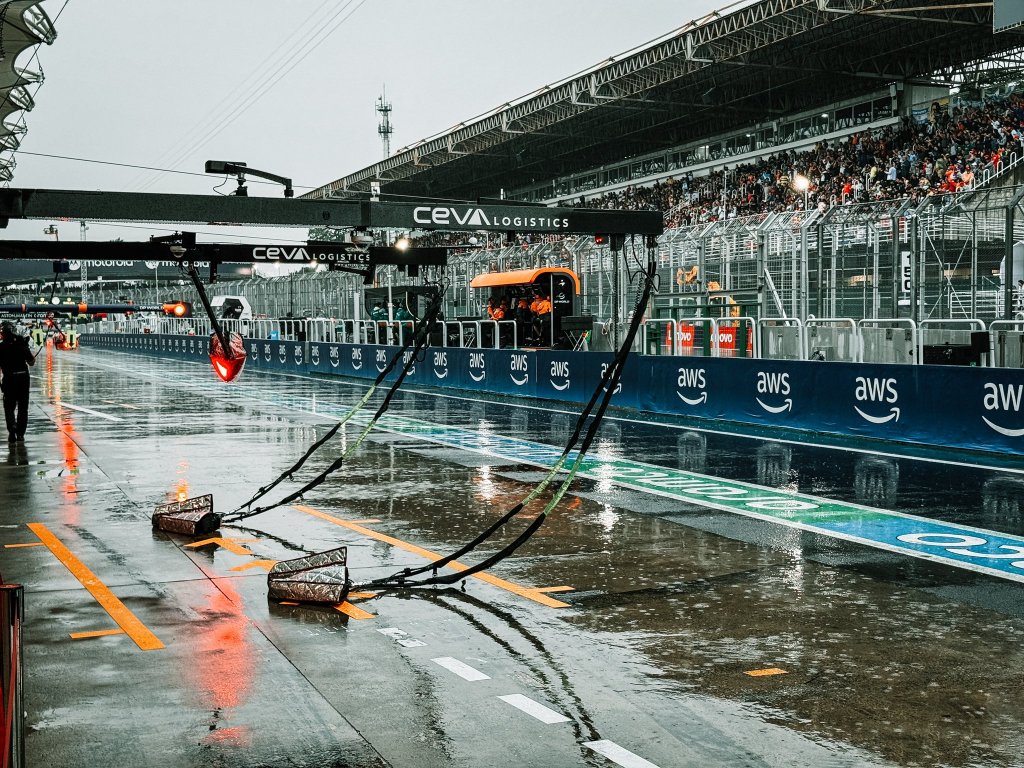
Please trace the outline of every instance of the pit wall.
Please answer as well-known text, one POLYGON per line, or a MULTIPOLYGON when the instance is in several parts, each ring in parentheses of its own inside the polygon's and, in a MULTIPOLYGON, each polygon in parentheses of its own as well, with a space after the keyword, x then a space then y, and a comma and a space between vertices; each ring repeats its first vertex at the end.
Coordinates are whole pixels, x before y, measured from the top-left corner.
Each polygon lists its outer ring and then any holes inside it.
MULTIPOLYGON (((967 450, 1000 454, 1024 468, 1024 370, 927 365, 890 365, 809 361, 640 356, 631 356, 612 406, 698 420, 694 425, 762 433, 789 430, 834 438, 879 440, 910 449, 967 450)), ((547 400, 574 406, 587 401, 612 358, 611 354, 562 351, 483 350, 446 347, 429 349, 407 378, 407 384, 547 400)), ((248 339, 246 369, 254 370, 374 379, 398 347, 248 339)), ((91 334, 81 336, 81 346, 208 361, 208 338, 196 336, 91 334)))

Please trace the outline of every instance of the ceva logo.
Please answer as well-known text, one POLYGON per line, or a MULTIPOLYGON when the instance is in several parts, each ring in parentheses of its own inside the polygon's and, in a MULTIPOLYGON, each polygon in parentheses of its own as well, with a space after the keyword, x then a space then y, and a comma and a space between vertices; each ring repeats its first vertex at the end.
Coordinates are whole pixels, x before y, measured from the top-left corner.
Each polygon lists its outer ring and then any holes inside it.
POLYGON ((510 360, 510 376, 513 382, 517 386, 524 386, 529 382, 528 363, 528 358, 526 354, 512 354, 510 360), (521 373, 521 377, 517 377, 517 373, 521 373))
POLYGON ((707 402, 708 396, 706 390, 706 369, 678 368, 677 390, 676 394, 684 403, 693 406, 707 402), (679 390, 698 390, 700 396, 695 398, 688 397, 679 390))
MULTIPOLYGON (((337 368, 340 363, 340 352, 338 346, 329 346, 329 361, 332 368, 337 368)), ((353 360, 358 359, 358 356, 354 353, 361 350, 353 350, 353 360)))
POLYGON ((480 382, 486 378, 485 361, 485 357, 483 353, 470 353, 469 358, 469 373, 473 381, 480 382))
POLYGON ((413 212, 414 221, 419 224, 448 225, 452 223, 473 227, 490 226, 491 222, 481 209, 475 208, 469 208, 462 210, 449 207, 435 207, 421 206, 415 208, 413 212))
POLYGON ((378 372, 383 372, 387 366, 387 354, 385 349, 378 349, 376 352, 375 367, 378 372))
POLYGON ((757 403, 768 413, 777 414, 787 411, 792 411, 793 399, 784 396, 791 394, 788 372, 778 373, 759 371, 757 375, 757 392, 761 395, 780 395, 786 398, 781 405, 767 405, 759 396, 755 396, 757 403))
MULTIPOLYGON (((1024 384, 1019 385, 987 383, 984 386, 985 395, 983 401, 983 407, 995 417, 999 414, 1020 413, 1022 402, 1024 402, 1024 384)), ((1011 437, 1019 437, 1024 436, 1024 428, 1016 429, 1001 426, 983 415, 982 419, 993 430, 1003 435, 1011 437)))
POLYGON ((434 374, 438 380, 448 377, 448 364, 446 352, 440 351, 435 351, 433 355, 433 366, 434 374))
POLYGON ((855 399, 862 403, 879 403, 892 406, 887 416, 877 416, 866 413, 855 405, 854 407, 858 414, 867 421, 876 424, 884 424, 891 421, 898 422, 900 414, 900 408, 894 404, 898 401, 898 393, 896 388, 897 380, 892 378, 856 377, 855 399))
POLYGON ((570 366, 569 361, 561 360, 553 360, 551 363, 549 379, 550 384, 558 391, 564 391, 569 388, 571 384, 570 377, 570 366))

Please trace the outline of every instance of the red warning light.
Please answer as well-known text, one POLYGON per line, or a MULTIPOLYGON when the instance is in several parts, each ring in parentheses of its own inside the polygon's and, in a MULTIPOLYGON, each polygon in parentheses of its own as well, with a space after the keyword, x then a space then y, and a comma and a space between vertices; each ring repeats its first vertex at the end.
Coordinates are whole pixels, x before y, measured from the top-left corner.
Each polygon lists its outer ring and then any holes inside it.
POLYGON ((225 382, 230 382, 240 374, 246 360, 246 352, 243 338, 238 333, 230 333, 228 341, 230 348, 226 353, 218 336, 215 332, 211 335, 210 348, 210 358, 215 372, 220 379, 225 382))
POLYGON ((164 303, 162 308, 165 315, 177 317, 185 317, 191 315, 191 305, 187 302, 180 302, 164 303))

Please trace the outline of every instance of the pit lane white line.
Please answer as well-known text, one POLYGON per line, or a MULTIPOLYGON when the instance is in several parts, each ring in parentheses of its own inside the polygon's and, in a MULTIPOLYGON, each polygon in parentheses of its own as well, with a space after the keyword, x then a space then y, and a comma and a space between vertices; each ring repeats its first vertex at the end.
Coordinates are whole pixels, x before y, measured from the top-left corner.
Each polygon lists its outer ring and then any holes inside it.
POLYGON ((62 401, 57 404, 58 406, 93 415, 101 418, 113 421, 123 421, 124 419, 108 415, 98 411, 83 407, 72 405, 62 401))
POLYGON ((528 714, 546 724, 551 724, 570 721, 570 718, 550 709, 543 705, 521 694, 511 694, 513 695, 499 696, 498 698, 528 714))
POLYGON ((656 765, 642 758, 609 740, 602 740, 591 742, 584 742, 585 746, 624 768, 659 768, 656 765))
POLYGON ((491 679, 489 676, 470 666, 452 657, 440 657, 432 659, 433 662, 457 675, 465 680, 472 682, 491 679))

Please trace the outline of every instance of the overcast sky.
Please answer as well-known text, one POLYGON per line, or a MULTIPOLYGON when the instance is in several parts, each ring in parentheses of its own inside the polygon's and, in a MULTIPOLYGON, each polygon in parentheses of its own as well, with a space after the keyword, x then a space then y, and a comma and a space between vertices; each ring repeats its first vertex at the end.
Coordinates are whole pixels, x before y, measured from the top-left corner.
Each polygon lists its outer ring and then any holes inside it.
MULTIPOLYGON (((211 194, 224 177, 162 173, 32 155, 36 153, 200 173, 207 159, 245 161, 252 167, 291 177, 298 194, 378 161, 382 156, 375 105, 384 87, 393 108, 392 152, 665 34, 726 3, 701 0, 523 0, 513 3, 443 0, 43 0, 59 34, 54 44, 36 48, 45 81, 35 94, 36 107, 24 117, 29 129, 21 144, 12 186, 52 188, 211 194)), ((141 240, 159 232, 159 226, 106 225, 90 223, 89 240, 141 240)), ((12 222, 0 239, 44 239, 45 222, 12 222)), ((304 230, 252 230, 248 238, 303 239, 304 230)), ((281 196, 281 188, 249 182, 251 196, 281 196)), ((79 239, 78 225, 57 222, 62 239, 79 239)), ((237 230, 225 229, 199 239, 229 241, 237 230)), ((218 191, 228 193, 236 186, 231 180, 218 191)))

